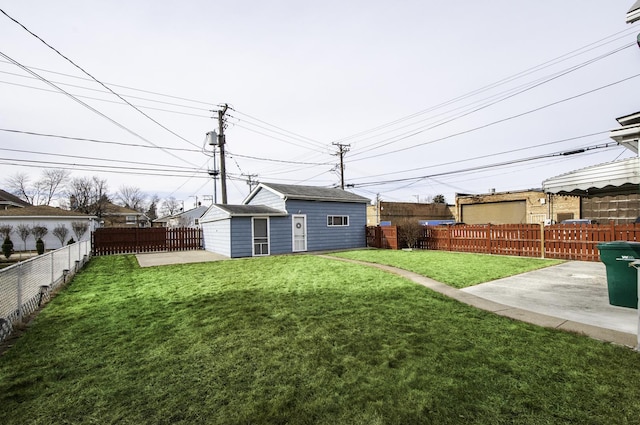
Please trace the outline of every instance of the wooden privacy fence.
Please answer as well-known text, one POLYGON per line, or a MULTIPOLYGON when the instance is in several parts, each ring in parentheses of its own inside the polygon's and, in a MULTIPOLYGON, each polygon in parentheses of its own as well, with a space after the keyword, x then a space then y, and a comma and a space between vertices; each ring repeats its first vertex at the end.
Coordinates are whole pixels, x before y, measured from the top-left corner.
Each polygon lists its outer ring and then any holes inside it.
POLYGON ((202 233, 200 228, 100 228, 92 233, 92 249, 94 255, 109 255, 114 254, 171 251, 179 251, 201 249, 202 245, 202 233))
MULTIPOLYGON (((589 261, 599 261, 598 243, 613 241, 640 241, 640 224, 624 224, 616 225, 612 223, 600 225, 557 225, 545 226, 534 224, 426 226, 421 230, 422 234, 417 243, 416 248, 426 249, 493 254, 589 261)), ((368 246, 383 247, 372 243, 368 246)), ((397 240, 395 249, 399 246, 397 240)))
POLYGON ((396 226, 367 226, 366 230, 367 242, 367 246, 388 249, 398 249, 398 243, 397 230, 396 226))

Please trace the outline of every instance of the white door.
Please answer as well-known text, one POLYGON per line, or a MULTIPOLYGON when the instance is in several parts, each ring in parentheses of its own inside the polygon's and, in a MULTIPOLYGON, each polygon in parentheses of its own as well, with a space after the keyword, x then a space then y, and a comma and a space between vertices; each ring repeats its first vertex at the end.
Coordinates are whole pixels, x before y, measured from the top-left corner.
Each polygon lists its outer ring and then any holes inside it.
POLYGON ((293 252, 299 252, 307 250, 306 225, 306 215, 292 215, 293 231, 293 252))

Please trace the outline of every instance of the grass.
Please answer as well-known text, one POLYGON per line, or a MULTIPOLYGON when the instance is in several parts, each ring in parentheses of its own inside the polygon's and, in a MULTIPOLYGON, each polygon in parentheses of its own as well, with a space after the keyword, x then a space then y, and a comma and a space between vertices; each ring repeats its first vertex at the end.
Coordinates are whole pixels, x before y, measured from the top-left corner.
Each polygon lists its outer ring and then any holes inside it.
POLYGON ((333 254, 340 257, 389 265, 411 271, 457 288, 462 288, 562 263, 562 260, 553 260, 523 257, 514 257, 426 250, 405 251, 379 250, 361 250, 344 252, 333 254))
POLYGON ((172 423, 197 424, 588 424, 635 423, 640 415, 640 356, 636 352, 576 335, 523 324, 463 305, 396 276, 367 267, 311 256, 287 256, 139 269, 133 256, 96 257, 40 314, 28 331, 0 359, 0 422, 4 424, 167 424, 172 423))

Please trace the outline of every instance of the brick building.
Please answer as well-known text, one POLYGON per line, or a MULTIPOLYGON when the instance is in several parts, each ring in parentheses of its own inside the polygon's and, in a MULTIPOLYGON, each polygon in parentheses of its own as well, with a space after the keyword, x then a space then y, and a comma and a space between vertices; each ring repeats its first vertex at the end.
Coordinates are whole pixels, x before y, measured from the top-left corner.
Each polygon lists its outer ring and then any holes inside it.
POLYGON ((380 201, 375 205, 369 206, 367 210, 367 225, 373 226, 383 222, 389 222, 396 224, 407 219, 416 221, 429 220, 454 220, 454 214, 453 205, 438 203, 420 203, 390 202, 380 201))
POLYGON ((468 224, 516 224, 550 222, 550 221, 559 222, 567 219, 580 218, 580 197, 568 195, 547 195, 540 189, 532 189, 530 190, 503 192, 492 192, 485 194, 470 195, 466 194, 456 194, 455 212, 456 220, 468 224))

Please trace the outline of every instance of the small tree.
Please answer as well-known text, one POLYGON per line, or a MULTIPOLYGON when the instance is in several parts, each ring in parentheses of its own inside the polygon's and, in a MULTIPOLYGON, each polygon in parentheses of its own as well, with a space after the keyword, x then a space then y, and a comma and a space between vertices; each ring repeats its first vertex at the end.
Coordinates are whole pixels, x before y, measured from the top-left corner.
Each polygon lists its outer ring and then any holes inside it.
POLYGON ((80 241, 85 233, 88 231, 89 225, 87 222, 79 222, 75 221, 71 223, 72 229, 78 241, 80 241))
POLYGON ((16 228, 16 230, 20 238, 23 242, 24 246, 24 251, 26 251, 26 241, 29 236, 32 232, 32 230, 30 226, 25 224, 19 224, 16 228))
POLYGON ((31 231, 33 235, 36 240, 36 247, 38 254, 42 254, 44 251, 44 243, 42 239, 48 232, 48 230, 46 226, 38 225, 34 225, 31 231))
POLYGON ((13 252, 13 243, 10 239, 9 236, 6 236, 2 245, 2 250, 3 254, 7 260, 8 260, 11 255, 13 252))
POLYGON ((9 238, 13 230, 13 226, 8 224, 4 225, 0 225, 0 236, 1 234, 3 239, 9 238))
POLYGON ((65 240, 69 233, 69 230, 64 224, 60 224, 53 229, 52 234, 60 241, 61 245, 61 247, 65 245, 64 244, 65 240))
POLYGON ((397 226, 398 240, 400 245, 404 247, 410 248, 414 248, 419 240, 422 236, 424 228, 417 220, 413 220, 405 219, 400 222, 397 226))

